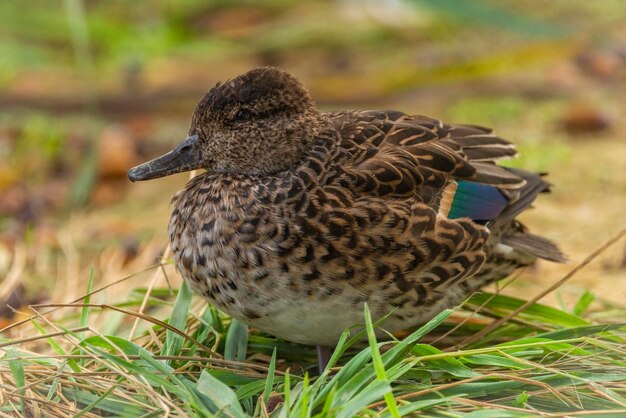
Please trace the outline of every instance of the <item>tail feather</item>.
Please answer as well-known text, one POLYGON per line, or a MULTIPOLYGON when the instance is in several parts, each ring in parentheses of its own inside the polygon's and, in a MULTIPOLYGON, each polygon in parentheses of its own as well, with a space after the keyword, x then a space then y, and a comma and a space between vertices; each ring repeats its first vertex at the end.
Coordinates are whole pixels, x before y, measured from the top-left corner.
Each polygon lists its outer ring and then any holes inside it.
POLYGON ((488 184, 496 186, 500 189, 510 189, 514 190, 524 186, 525 180, 508 169, 489 162, 477 162, 471 161, 471 165, 477 170, 472 181, 488 184))
POLYGON ((509 222, 526 209, 529 208, 536 198, 539 193, 548 192, 551 185, 544 180, 540 174, 533 173, 518 169, 511 168, 507 168, 507 170, 525 180, 526 183, 523 187, 516 191, 517 196, 511 200, 509 204, 495 220, 495 223, 505 223, 509 222))
POLYGON ((458 143, 462 148, 465 154, 470 161, 494 161, 505 158, 509 158, 517 155, 514 144, 493 134, 491 130, 483 127, 467 125, 455 125, 453 126, 446 126, 449 130, 451 139, 458 143))
POLYGON ((492 161, 500 159, 509 157, 513 157, 517 155, 517 151, 513 147, 490 145, 489 147, 485 146, 467 147, 463 145, 463 151, 470 160, 475 161, 492 161))
POLYGON ((536 257, 560 263, 563 263, 567 261, 567 257, 563 254, 556 244, 545 238, 540 236, 525 232, 521 233, 516 233, 512 235, 503 237, 501 241, 502 243, 522 252, 532 255, 536 257))

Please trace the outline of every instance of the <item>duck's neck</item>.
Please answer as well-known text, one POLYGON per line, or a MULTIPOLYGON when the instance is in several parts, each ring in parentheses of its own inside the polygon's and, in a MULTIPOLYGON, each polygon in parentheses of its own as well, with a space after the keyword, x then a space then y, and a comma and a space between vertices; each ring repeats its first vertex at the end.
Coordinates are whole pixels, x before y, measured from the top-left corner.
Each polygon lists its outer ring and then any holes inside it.
POLYGON ((195 218, 199 223, 203 219, 207 219, 217 214, 221 216, 236 216, 242 211, 249 210, 260 196, 259 189, 263 183, 262 179, 253 177, 227 173, 203 173, 190 180, 182 191, 178 192, 171 201, 174 207, 173 216, 179 216, 184 223, 193 222, 195 218))

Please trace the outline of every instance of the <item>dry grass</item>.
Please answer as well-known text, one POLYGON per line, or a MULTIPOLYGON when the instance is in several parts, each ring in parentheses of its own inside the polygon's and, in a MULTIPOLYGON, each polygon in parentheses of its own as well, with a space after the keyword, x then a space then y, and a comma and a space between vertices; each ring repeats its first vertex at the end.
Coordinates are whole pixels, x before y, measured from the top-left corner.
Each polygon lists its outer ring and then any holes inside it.
POLYGON ((341 341, 325 374, 312 381, 304 371, 315 365, 312 350, 252 332, 195 299, 186 285, 177 292, 160 287, 171 265, 167 262, 93 290, 93 276, 86 282, 87 293, 71 303, 30 305, 22 321, 4 329, 2 334, 15 336, 0 343, 3 355, 0 361, 0 413, 4 416, 159 416, 290 416, 294 414, 306 416, 398 416, 419 411, 436 416, 442 413, 509 416, 569 416, 626 413, 626 364, 622 361, 626 353, 625 324, 604 324, 583 319, 584 305, 577 315, 538 304, 538 300, 560 286, 626 235, 625 228, 547 290, 526 301, 495 294, 475 295, 452 321, 449 310, 401 340, 377 344, 371 321, 365 323, 370 342, 369 348, 358 348, 355 339, 341 341), (152 274, 149 290, 140 290, 115 304, 93 303, 108 290, 119 286, 125 288, 146 273, 152 274))

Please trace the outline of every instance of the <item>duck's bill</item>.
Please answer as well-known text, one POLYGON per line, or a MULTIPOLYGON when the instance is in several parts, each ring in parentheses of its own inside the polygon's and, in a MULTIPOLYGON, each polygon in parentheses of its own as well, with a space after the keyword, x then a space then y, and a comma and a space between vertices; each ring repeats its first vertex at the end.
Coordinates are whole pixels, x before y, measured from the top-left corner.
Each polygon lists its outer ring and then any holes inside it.
POLYGON ((128 172, 128 178, 134 182, 154 179, 178 173, 197 169, 201 167, 201 158, 199 148, 198 139, 196 135, 188 137, 183 141, 173 150, 162 156, 132 168, 128 172))

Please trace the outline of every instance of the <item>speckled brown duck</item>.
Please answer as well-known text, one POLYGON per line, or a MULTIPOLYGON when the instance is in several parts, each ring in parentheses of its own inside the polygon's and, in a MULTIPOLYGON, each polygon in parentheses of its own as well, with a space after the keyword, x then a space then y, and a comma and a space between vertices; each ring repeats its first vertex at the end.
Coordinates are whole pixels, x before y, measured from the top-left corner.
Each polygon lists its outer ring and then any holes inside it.
POLYGON ((532 264, 538 258, 562 262, 563 256, 552 242, 529 232, 514 218, 529 207, 539 193, 548 191, 548 184, 537 174, 496 165, 495 161, 516 155, 514 146, 485 128, 465 125, 449 125, 428 117, 407 115, 397 111, 346 111, 321 113, 299 81, 283 70, 269 67, 255 69, 212 88, 196 106, 187 138, 170 153, 128 171, 131 181, 152 179, 188 170, 205 169, 174 196, 169 233, 176 266, 195 291, 224 312, 270 334, 298 343, 326 346, 334 345, 343 330, 361 322, 365 302, 376 318, 394 311, 384 325, 390 332, 424 322, 444 308, 454 306, 486 284, 504 278, 519 267, 532 264))

